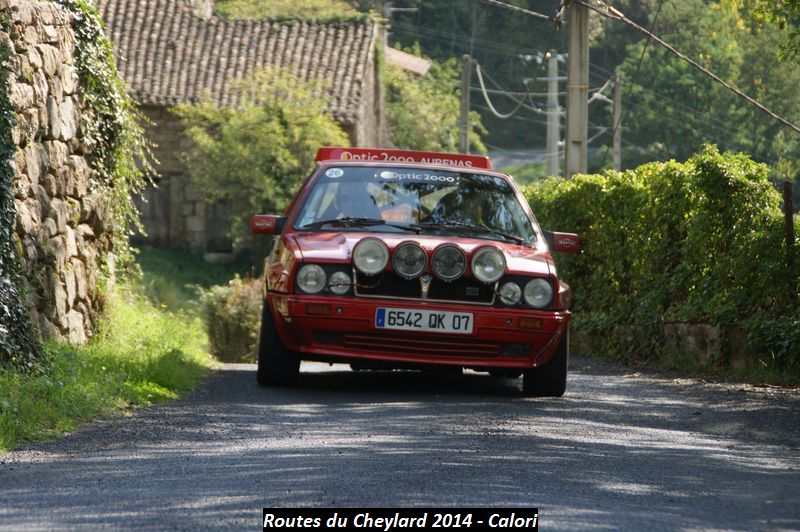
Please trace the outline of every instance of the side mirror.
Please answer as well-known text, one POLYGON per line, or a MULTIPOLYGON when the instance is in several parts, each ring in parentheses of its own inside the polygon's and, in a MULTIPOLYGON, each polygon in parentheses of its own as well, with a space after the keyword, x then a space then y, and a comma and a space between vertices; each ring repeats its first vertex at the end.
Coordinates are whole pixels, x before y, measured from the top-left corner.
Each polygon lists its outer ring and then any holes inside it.
POLYGON ((256 234, 278 235, 281 234, 285 226, 287 220, 287 216, 269 215, 254 215, 251 220, 251 233, 256 234))
POLYGON ((545 239, 551 251, 554 252, 577 253, 580 249, 580 238, 577 234, 551 231, 543 231, 545 239))

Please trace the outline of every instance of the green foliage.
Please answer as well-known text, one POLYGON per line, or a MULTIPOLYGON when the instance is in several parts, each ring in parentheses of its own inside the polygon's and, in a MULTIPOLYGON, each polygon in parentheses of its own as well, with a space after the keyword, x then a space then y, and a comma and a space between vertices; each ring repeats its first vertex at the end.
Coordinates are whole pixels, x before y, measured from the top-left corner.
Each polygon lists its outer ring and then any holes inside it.
POLYGON ((124 409, 138 407, 175 398, 179 394, 190 390, 214 363, 208 355, 200 319, 182 312, 174 313, 158 307, 137 294, 134 288, 124 285, 110 295, 108 318, 101 330, 88 345, 80 347, 46 344, 46 360, 32 372, 21 372, 8 368, 0 368, 0 452, 14 448, 22 440, 37 440, 54 438, 86 421, 124 409))
POLYGON ((786 61, 794 59, 800 51, 800 4, 795 0, 748 0, 744 2, 751 10, 757 19, 777 25, 785 33, 784 40, 781 44, 781 59, 786 61))
POLYGON ((499 170, 512 176, 517 185, 522 186, 529 184, 535 181, 539 181, 547 178, 547 164, 543 163, 532 163, 507 167, 499 170))
POLYGON ((202 254, 186 249, 172 249, 144 247, 137 252, 137 259, 142 271, 138 284, 142 293, 151 301, 173 311, 192 310, 197 298, 197 290, 225 283, 235 276, 253 275, 250 258, 244 253, 233 262, 225 264, 209 264, 203 260, 202 254))
POLYGON ((142 230, 137 211, 131 197, 141 191, 149 182, 149 176, 154 173, 150 146, 144 135, 141 124, 144 120, 132 98, 127 94, 125 85, 115 65, 112 45, 102 32, 103 25, 96 8, 86 0, 56 0, 74 15, 73 28, 77 38, 75 62, 80 77, 82 101, 88 111, 84 116, 87 120, 82 124, 84 149, 93 172, 91 192, 99 192, 109 199, 114 225, 114 249, 122 267, 133 262, 128 241, 130 226, 142 230))
MULTIPOLYGON (((417 76, 392 65, 384 64, 384 77, 386 85, 386 112, 390 127, 391 140, 398 148, 431 151, 458 152, 460 128, 459 127, 460 107, 459 84, 459 64, 454 58, 443 63, 433 61, 429 70, 424 76, 417 76)), ((481 141, 480 134, 486 132, 481 122, 479 114, 473 111, 470 115, 471 129, 469 133, 471 152, 486 153, 486 148, 481 141)), ((420 56, 419 46, 410 49, 409 53, 420 56)))
MULTIPOLYGON (((629 147, 623 155, 623 167, 631 168, 648 161, 670 159, 685 160, 705 143, 714 143, 726 150, 743 151, 773 167, 773 178, 795 180, 800 168, 800 137, 651 42, 639 66, 645 36, 621 22, 594 15, 590 19, 590 88, 602 86, 619 66, 623 75, 623 146, 629 147), (784 130, 783 148, 777 137, 784 130)), ((613 5, 648 29, 661 3, 661 9, 653 32, 789 120, 800 123, 800 62, 778 60, 788 33, 799 27, 797 0, 662 0, 621 0, 613 5), (760 8, 771 15, 757 19, 752 14, 760 8)), ((394 13, 390 36, 393 46, 409 46, 418 42, 424 54, 442 62, 469 52, 481 65, 484 71, 508 91, 526 91, 524 79, 543 77, 545 72, 534 57, 549 47, 565 53, 567 32, 563 29, 553 34, 551 23, 536 20, 478 1, 394 0, 393 7, 418 7, 416 13, 394 13)), ((483 140, 505 150, 544 146, 546 129, 543 116, 525 109, 506 121, 491 117, 479 92, 473 92, 472 109, 478 109, 489 132, 483 140)), ((613 106, 596 102, 589 106, 590 121, 598 126, 610 126, 613 106)), ((509 0, 513 4, 547 14, 557 12, 559 0, 509 0)), ((511 111, 517 104, 498 93, 492 98, 501 112, 511 111)), ((589 148, 600 148, 611 143, 611 135, 600 135, 589 148)), ((528 87, 533 93, 545 93, 546 82, 538 81, 528 87)), ((544 95, 530 98, 540 106, 545 106, 544 95)), ((611 167, 610 154, 602 159, 604 167, 611 167)), ((566 74, 562 63, 560 73, 566 74)))
POLYGON ((577 176, 572 180, 552 179, 533 183, 524 190, 540 222, 548 228, 579 233, 585 242, 581 254, 558 258, 561 274, 575 289, 576 326, 590 332, 610 334, 619 323, 634 327, 614 334, 613 348, 628 354, 657 353, 662 348, 657 330, 662 322, 699 322, 742 327, 753 342, 775 358, 782 368, 800 368, 800 343, 797 338, 800 267, 789 268, 785 259, 780 197, 767 178, 768 168, 740 154, 720 154, 716 148, 708 147, 685 163, 651 163, 629 171, 577 176))
MULTIPOLYGON (((481 66, 484 73, 496 81, 504 90, 520 92, 526 90, 525 78, 545 77, 547 68, 526 58, 551 48, 566 52, 566 31, 556 31, 552 23, 535 19, 479 1, 405 0, 393 0, 392 7, 402 8, 407 7, 417 8, 416 12, 406 13, 398 12, 392 13, 390 39, 392 47, 407 48, 419 43, 424 54, 442 63, 469 53, 481 66)), ((524 110, 508 120, 497 119, 487 109, 481 93, 472 91, 471 108, 479 113, 491 143, 502 148, 510 149, 544 145, 546 128, 537 122, 544 120, 543 116, 524 110)), ((509 0, 510 3, 542 13, 554 14, 559 6, 560 0, 509 0)), ((490 97, 500 112, 510 112, 516 105, 515 101, 496 93, 490 97)), ((546 82, 538 81, 530 84, 531 92, 546 92, 546 82)), ((478 84, 473 70, 472 86, 477 88, 478 84)), ((543 104, 543 97, 533 97, 538 104, 543 104)), ((498 89, 487 80, 488 89, 498 89)), ((458 81, 450 90, 458 90, 458 81)))
POLYGON ((209 289, 199 291, 203 317, 205 321, 212 354, 218 359, 225 362, 254 362, 258 344, 263 297, 263 280, 255 279, 242 279, 237 276, 227 284, 214 286, 209 289))
POLYGON ((216 13, 223 18, 238 19, 273 18, 279 17, 325 19, 351 18, 359 13, 347 1, 339 0, 219 0, 215 5, 216 13))
POLYGON ((196 148, 187 154, 192 183, 210 200, 227 201, 232 213, 232 237, 244 234, 244 220, 255 213, 278 212, 286 206, 300 182, 312 169, 317 148, 324 145, 348 146, 348 139, 327 109, 320 83, 306 82, 283 70, 272 67, 238 83, 239 106, 235 108, 220 108, 207 101, 194 104, 184 104, 175 108, 196 148))
POLYGON ((9 28, 6 13, 0 11, 0 74, 0 363, 29 369, 41 355, 41 348, 19 292, 19 258, 14 238, 15 208, 12 189, 14 173, 10 164, 14 156, 16 148, 12 138, 11 131, 15 124, 15 108, 9 98, 9 80, 13 70, 11 45, 6 36, 9 28))
MULTIPOLYGON (((644 41, 638 37, 638 43, 629 46, 619 69, 623 77, 624 137, 651 152, 650 158, 687 158, 703 143, 712 142, 727 150, 744 151, 756 160, 771 163, 773 178, 794 180, 798 176, 800 145, 800 136, 766 115, 706 76, 662 48, 651 43, 640 63, 644 41)), ((746 10, 739 8, 735 0, 716 2, 704 0, 666 0, 658 18, 656 33, 680 50, 780 115, 795 123, 800 122, 800 93, 794 89, 800 82, 800 64, 778 61, 782 37, 776 26, 768 22, 756 23, 746 10)), ((607 36, 622 31, 609 20, 607 36)), ((594 121, 608 124, 608 118, 595 117, 594 121)), ((624 159, 625 165, 630 166, 634 161, 624 159)), ((655 10, 649 10, 646 15, 652 17, 655 10)))

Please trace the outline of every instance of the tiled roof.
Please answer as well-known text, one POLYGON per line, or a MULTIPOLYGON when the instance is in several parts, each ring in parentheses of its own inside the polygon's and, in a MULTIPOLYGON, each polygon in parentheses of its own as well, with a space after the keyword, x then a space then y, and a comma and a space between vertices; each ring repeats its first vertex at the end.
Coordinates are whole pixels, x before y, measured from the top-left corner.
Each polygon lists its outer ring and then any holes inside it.
POLYGON ((185 102, 194 102, 206 94, 219 105, 236 104, 231 82, 267 65, 285 67, 302 79, 320 78, 327 81, 332 113, 339 121, 352 124, 356 122, 369 68, 378 31, 378 23, 371 19, 352 21, 323 22, 307 20, 286 21, 205 19, 198 16, 185 0, 104 0, 99 3, 99 10, 106 27, 106 33, 114 45, 117 63, 133 97, 143 104, 169 106, 185 102))

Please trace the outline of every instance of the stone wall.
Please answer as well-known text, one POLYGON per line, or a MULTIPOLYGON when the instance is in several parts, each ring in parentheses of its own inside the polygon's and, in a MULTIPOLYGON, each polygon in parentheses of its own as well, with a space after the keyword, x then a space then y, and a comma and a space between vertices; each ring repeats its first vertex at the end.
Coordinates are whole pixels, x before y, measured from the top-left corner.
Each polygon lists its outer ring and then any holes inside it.
POLYGON ((82 343, 95 331, 102 308, 102 298, 98 290, 103 267, 114 267, 107 264, 111 242, 111 222, 106 198, 90 189, 92 172, 85 156, 82 126, 83 109, 75 63, 76 38, 71 28, 71 14, 52 2, 28 0, 0 0, 0 9, 10 21, 9 37, 14 52, 13 71, 9 87, 11 99, 16 108, 16 126, 12 133, 17 149, 13 164, 15 172, 14 189, 16 212, 16 227, 23 277, 28 281, 23 291, 27 298, 33 322, 39 325, 43 337, 82 343))
MULTIPOLYGON (((701 367, 705 368, 722 363, 734 368, 747 368, 756 367, 760 364, 759 359, 765 357, 766 353, 750 342, 742 329, 738 326, 720 327, 708 324, 692 323, 663 323, 656 332, 656 338, 660 346, 661 355, 677 354, 694 361, 701 367)), ((586 355, 603 356, 609 352, 608 344, 616 338, 633 338, 642 346, 652 339, 653 331, 640 327, 628 325, 618 325, 604 334, 589 334, 573 331, 571 337, 571 351, 577 354, 586 355)))
POLYGON ((156 169, 158 174, 156 187, 148 187, 145 192, 144 201, 137 202, 147 236, 141 239, 148 243, 165 246, 187 246, 197 249, 203 249, 206 241, 206 202, 188 182, 188 170, 181 154, 192 148, 191 142, 184 134, 179 118, 163 107, 151 106, 143 106, 142 112, 149 122, 146 132, 148 138, 154 145, 153 152, 157 162, 156 169))

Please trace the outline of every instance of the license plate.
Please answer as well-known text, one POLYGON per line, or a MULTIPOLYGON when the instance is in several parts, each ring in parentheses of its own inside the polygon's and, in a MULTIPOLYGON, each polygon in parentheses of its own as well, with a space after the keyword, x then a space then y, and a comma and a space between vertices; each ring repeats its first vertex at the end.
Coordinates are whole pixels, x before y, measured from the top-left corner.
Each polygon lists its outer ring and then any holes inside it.
POLYGON ((375 327, 384 329, 409 330, 448 333, 469 334, 473 329, 473 314, 443 311, 390 308, 377 308, 375 316, 375 327))

